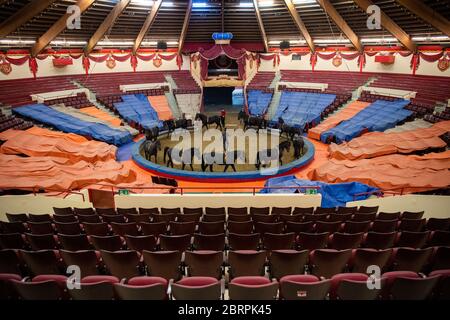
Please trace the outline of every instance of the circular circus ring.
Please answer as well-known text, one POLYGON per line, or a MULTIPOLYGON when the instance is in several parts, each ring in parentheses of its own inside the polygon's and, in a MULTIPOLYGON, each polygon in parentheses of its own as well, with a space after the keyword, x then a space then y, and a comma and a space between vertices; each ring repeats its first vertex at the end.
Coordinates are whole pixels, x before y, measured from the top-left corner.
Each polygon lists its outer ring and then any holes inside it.
POLYGON ((292 174, 313 161, 315 152, 315 147, 310 141, 303 137, 307 151, 302 157, 279 167, 275 174, 271 174, 262 170, 231 172, 208 172, 190 171, 172 168, 149 161, 142 156, 140 152, 142 144, 145 142, 145 138, 134 144, 132 150, 132 159, 139 167, 153 174, 164 177, 180 180, 199 182, 217 182, 215 183, 225 182, 223 183, 263 180, 280 176, 292 174))

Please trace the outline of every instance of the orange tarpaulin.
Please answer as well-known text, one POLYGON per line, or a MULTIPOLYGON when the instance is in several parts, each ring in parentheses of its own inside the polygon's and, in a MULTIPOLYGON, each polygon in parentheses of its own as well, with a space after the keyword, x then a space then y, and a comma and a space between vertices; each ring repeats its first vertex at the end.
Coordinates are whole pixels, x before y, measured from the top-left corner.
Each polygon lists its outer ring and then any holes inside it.
POLYGON ((173 119, 173 115, 169 106, 167 99, 164 95, 159 95, 161 96, 148 96, 148 100, 151 105, 158 114, 159 119, 162 120, 166 120, 173 119))
MULTIPOLYGON (((85 161, 80 161, 72 164, 69 159, 57 157, 30 157, 26 158, 13 155, 0 154, 0 189, 12 189, 35 190, 42 189, 50 191, 58 191, 79 190, 93 186, 95 188, 95 183, 112 184, 119 187, 125 187, 131 189, 134 187, 157 186, 148 181, 136 179, 136 173, 127 166, 113 160, 103 161, 98 161, 94 163, 89 163, 85 161)), ((168 190, 158 189, 160 190, 145 190, 145 193, 164 193, 168 190)))
POLYGON ((446 147, 446 143, 438 137, 450 131, 450 121, 445 121, 435 124, 429 128, 422 128, 408 131, 391 133, 375 132, 367 133, 360 137, 354 139, 348 142, 345 142, 339 145, 332 143, 329 148, 330 156, 337 159, 348 159, 353 160, 358 159, 371 158, 388 154, 401 153, 405 154, 432 148, 442 148, 446 147))
POLYGON ((335 127, 340 123, 351 118, 369 105, 371 103, 359 101, 355 101, 344 108, 339 112, 329 117, 322 122, 318 125, 308 131, 308 137, 313 139, 320 140, 321 134, 326 131, 335 127))
POLYGON ((38 127, 34 126, 33 127, 28 129, 27 132, 45 137, 51 137, 49 138, 58 137, 62 137, 67 140, 69 140, 80 143, 90 141, 85 137, 72 133, 66 133, 38 127))
POLYGON ((77 111, 79 111, 86 114, 105 121, 116 127, 120 127, 121 123, 121 119, 115 117, 95 107, 89 107, 85 108, 82 108, 77 111))
POLYGON ((353 160, 340 160, 332 158, 326 163, 308 174, 309 179, 333 183, 356 181, 377 187, 383 190, 403 189, 404 192, 420 192, 435 189, 448 187, 450 184, 450 150, 442 153, 431 153, 423 156, 411 155, 400 155, 398 154, 383 156, 371 159, 353 160))
POLYGON ((23 131, 10 129, 0 135, 0 140, 7 140, 4 144, 0 146, 0 153, 12 155, 24 154, 28 156, 39 156, 60 157, 69 159, 73 163, 83 160, 89 162, 94 162, 100 160, 106 160, 115 159, 117 147, 102 142, 94 141, 87 141, 77 142, 74 140, 76 135, 59 133, 52 136, 49 132, 33 133, 29 131, 23 131))

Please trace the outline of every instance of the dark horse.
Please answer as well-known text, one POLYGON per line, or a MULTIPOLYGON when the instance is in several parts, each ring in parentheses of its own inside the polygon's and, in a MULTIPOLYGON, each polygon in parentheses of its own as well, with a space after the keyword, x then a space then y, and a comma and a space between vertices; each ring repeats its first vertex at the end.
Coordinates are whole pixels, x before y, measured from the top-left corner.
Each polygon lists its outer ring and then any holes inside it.
POLYGON ((216 124, 216 128, 219 128, 219 126, 221 131, 223 129, 222 125, 222 121, 221 117, 216 115, 208 117, 204 114, 200 113, 197 113, 195 117, 195 120, 199 120, 202 121, 202 127, 205 127, 205 125, 207 129, 209 128, 208 125, 212 124, 216 124))
POLYGON ((150 161, 151 161, 151 157, 154 156, 155 158, 155 163, 157 163, 157 156, 158 150, 161 150, 161 143, 158 139, 158 141, 150 141, 148 140, 144 142, 143 147, 145 158, 150 161))
POLYGON ((242 120, 244 124, 244 131, 248 129, 250 127, 256 127, 258 132, 261 128, 262 129, 267 127, 267 121, 261 116, 250 116, 243 111, 241 111, 238 115, 238 120, 242 120))
POLYGON ((148 141, 156 141, 159 135, 159 131, 160 131, 158 127, 153 127, 149 129, 147 129, 145 130, 145 134, 147 142, 148 141))
POLYGON ((234 172, 236 172, 235 164, 237 159, 241 159, 244 163, 246 161, 245 154, 242 150, 236 150, 234 151, 228 151, 224 153, 217 154, 220 160, 217 164, 217 162, 206 161, 205 158, 207 157, 211 159, 215 159, 216 155, 215 151, 208 154, 202 154, 202 163, 201 168, 204 173, 209 166, 210 171, 213 172, 213 164, 225 165, 223 172, 227 171, 228 167, 231 167, 234 172))
POLYGON ((192 171, 194 171, 192 164, 193 164, 193 159, 195 155, 199 160, 200 158, 200 153, 198 149, 196 148, 185 149, 181 149, 181 150, 168 147, 165 147, 164 152, 164 162, 169 168, 169 166, 173 168, 174 166, 173 152, 175 152, 177 159, 176 160, 182 164, 182 170, 184 170, 187 163, 189 165, 192 171), (168 161, 166 163, 166 156, 168 157, 168 161))
POLYGON ((296 127, 287 125, 288 124, 282 124, 281 127, 281 136, 284 132, 286 135, 286 137, 292 140, 294 140, 293 139, 295 135, 299 135, 300 136, 303 132, 304 130, 301 128, 296 127))
POLYGON ((275 160, 278 156, 278 160, 281 166, 282 164, 282 159, 284 151, 289 152, 291 143, 288 141, 284 141, 279 144, 278 148, 268 149, 264 151, 260 151, 257 153, 257 157, 255 167, 259 170, 262 164, 263 165, 267 165, 270 161, 275 160))
POLYGON ((300 157, 304 152, 304 142, 303 138, 299 135, 297 135, 293 137, 294 156, 296 159, 300 157))
POLYGON ((173 132, 176 129, 180 128, 187 129, 189 125, 189 120, 185 119, 179 119, 175 120, 168 120, 164 121, 164 127, 167 128, 168 132, 169 133, 173 132))

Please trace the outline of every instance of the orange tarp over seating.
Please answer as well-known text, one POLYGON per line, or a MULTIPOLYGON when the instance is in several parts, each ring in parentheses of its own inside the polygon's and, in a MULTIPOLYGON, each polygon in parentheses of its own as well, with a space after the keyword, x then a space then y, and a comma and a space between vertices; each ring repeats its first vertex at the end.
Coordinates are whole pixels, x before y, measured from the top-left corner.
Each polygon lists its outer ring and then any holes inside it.
POLYGON ((377 187, 383 190, 394 190, 406 192, 419 192, 441 188, 447 188, 450 184, 450 150, 444 152, 427 154, 423 156, 411 155, 400 155, 398 154, 383 156, 371 159, 353 160, 340 160, 332 158, 326 163, 308 174, 309 179, 314 180, 318 180, 330 183, 349 182, 355 181, 377 187))
POLYGON ((313 139, 320 140, 321 134, 326 131, 335 127, 340 123, 351 118, 369 105, 371 103, 359 101, 355 101, 344 108, 339 112, 329 117, 322 122, 318 125, 308 131, 308 137, 313 139))
POLYGON ((148 96, 148 101, 149 101, 151 105, 157 113, 160 120, 166 120, 173 119, 173 115, 170 109, 167 99, 164 95, 159 95, 161 96, 148 96))
MULTIPOLYGON (((33 190, 43 189, 49 191, 58 191, 62 192, 70 190, 77 190, 89 187, 98 183, 107 184, 124 187, 131 189, 134 187, 159 186, 136 178, 136 173, 128 167, 114 160, 92 162, 80 161, 72 164, 69 159, 58 157, 22 157, 11 155, 0 154, 0 189, 14 189, 33 190)), ((158 189, 156 190, 143 190, 147 193, 166 193, 168 190, 158 189)))
POLYGON ((23 131, 10 129, 0 134, 0 140, 7 140, 4 144, 0 146, 0 153, 12 155, 17 155, 24 154, 28 156, 43 156, 67 158, 72 164, 82 160, 89 162, 95 162, 101 160, 106 160, 115 159, 117 147, 102 142, 94 141, 82 141, 78 142, 74 140, 76 135, 70 134, 57 133, 53 136, 48 132, 39 133, 39 129, 34 131, 38 133, 33 133, 29 131, 23 131))
MULTIPOLYGON (((64 137, 64 139, 70 140, 81 143, 81 142, 85 142, 90 141, 85 137, 72 133, 65 133, 48 129, 47 129, 34 126, 33 127, 28 129, 27 132, 45 137, 64 137)), ((4 134, 5 132, 1 133, 4 134)))
POLYGON ((408 131, 391 133, 375 132, 367 133, 360 137, 354 139, 348 142, 345 142, 339 145, 332 143, 329 148, 330 156, 337 159, 348 159, 352 160, 359 159, 371 158, 389 154, 400 153, 407 154, 416 151, 420 151, 432 148, 444 148, 448 144, 438 137, 450 131, 450 121, 445 121, 434 124, 431 128, 422 128, 408 131))
POLYGON ((88 107, 86 108, 82 108, 77 111, 79 111, 86 114, 105 121, 109 123, 113 126, 118 127, 121 125, 121 119, 115 117, 95 107, 88 107))

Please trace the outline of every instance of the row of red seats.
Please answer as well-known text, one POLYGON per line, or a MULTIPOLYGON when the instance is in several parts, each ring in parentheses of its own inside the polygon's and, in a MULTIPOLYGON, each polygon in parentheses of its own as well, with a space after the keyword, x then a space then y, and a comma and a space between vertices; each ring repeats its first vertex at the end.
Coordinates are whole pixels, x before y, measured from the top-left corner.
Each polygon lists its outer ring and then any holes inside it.
POLYGON ((193 248, 200 250, 214 250, 221 251, 225 250, 266 249, 270 250, 293 249, 320 249, 329 248, 342 250, 361 247, 379 249, 383 249, 395 247, 426 248, 437 246, 450 246, 450 232, 444 231, 422 232, 377 232, 373 231, 354 233, 330 232, 296 232, 288 228, 284 233, 259 232, 257 230, 246 233, 228 232, 217 230, 213 232, 204 232, 200 225, 198 230, 190 230, 180 229, 176 224, 172 224, 171 229, 162 224, 154 224, 142 223, 139 229, 135 226, 116 224, 112 223, 112 228, 90 224, 84 224, 85 234, 79 226, 77 231, 72 228, 70 232, 63 228, 59 229, 57 234, 51 233, 10 233, 0 234, 0 248, 7 249, 29 249, 36 250, 64 248, 70 250, 84 250, 93 249, 115 251, 128 248, 138 250, 177 250, 184 251, 193 248))
POLYGON ((275 77, 275 72, 258 72, 253 78, 250 82, 247 87, 247 89, 260 90, 264 90, 268 88, 272 82, 275 77))
POLYGON ((54 99, 48 100, 45 101, 44 104, 49 105, 63 104, 67 107, 72 107, 78 109, 92 106, 92 104, 88 99, 85 94, 86 93, 78 93, 77 96, 61 98, 54 99))
POLYGON ((0 88, 0 101, 7 105, 18 106, 32 103, 31 97, 30 95, 34 94, 57 91, 77 89, 77 87, 71 82, 73 77, 71 74, 67 76, 60 76, 42 77, 35 79, 31 78, 10 80, 2 80, 0 88))
POLYGON ((331 93, 350 93, 367 82, 373 75, 372 73, 345 72, 329 71, 317 71, 287 70, 281 70, 281 81, 294 82, 324 83, 328 84, 327 91, 331 93))
MULTIPOLYGON (((450 300, 450 294, 448 288, 450 284, 450 270, 436 270, 427 277, 422 277, 414 272, 401 271, 384 273, 380 279, 372 278, 365 274, 361 273, 339 274, 328 280, 324 280, 312 275, 289 275, 284 277, 279 281, 260 276, 246 276, 234 278, 228 285, 229 300, 323 300, 327 299, 336 300, 374 300, 378 299, 391 300, 423 300, 427 299, 442 300, 450 300), (368 283, 380 283, 379 287, 369 288, 368 283)), ((166 279, 159 277, 138 276, 120 281, 117 277, 105 276, 88 276, 81 279, 78 289, 67 290, 68 279, 64 276, 47 275, 37 276, 32 279, 25 279, 21 280, 20 276, 9 274, 0 274, 0 279, 5 285, 5 294, 0 298, 7 299, 44 300, 63 300, 67 299, 80 300, 161 300, 173 299, 178 300, 225 300, 225 288, 223 280, 202 276, 184 278, 176 282, 169 283, 166 279)))

